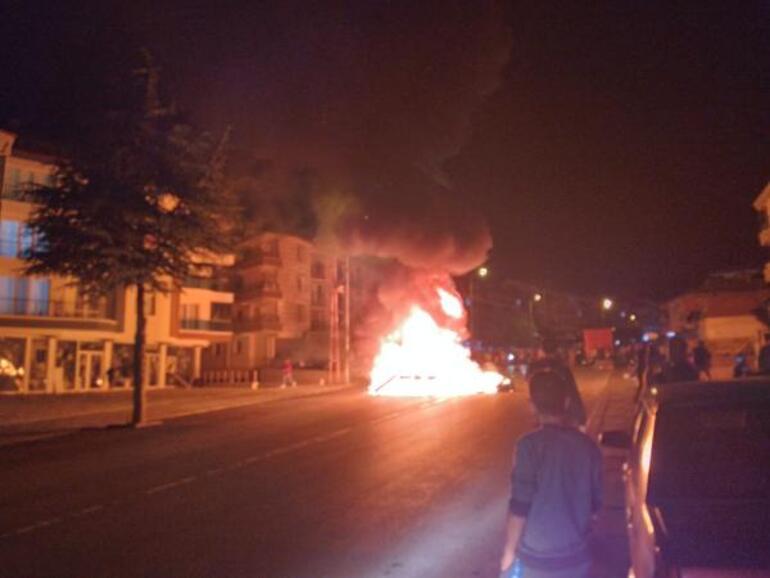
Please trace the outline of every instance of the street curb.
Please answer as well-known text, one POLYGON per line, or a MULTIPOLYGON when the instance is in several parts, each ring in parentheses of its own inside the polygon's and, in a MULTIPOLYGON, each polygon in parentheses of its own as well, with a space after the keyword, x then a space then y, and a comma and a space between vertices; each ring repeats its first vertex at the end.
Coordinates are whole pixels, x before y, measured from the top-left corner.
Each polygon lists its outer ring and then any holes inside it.
MULTIPOLYGON (((329 389, 290 396, 283 396, 266 399, 255 398, 243 403, 222 405, 187 411, 180 413, 160 416, 151 421, 152 426, 162 426, 171 421, 182 418, 263 404, 268 404, 283 401, 290 401, 313 398, 348 390, 361 389, 355 385, 344 385, 342 386, 327 386, 329 389)), ((64 425, 60 431, 44 432, 18 432, 17 439, 0 440, 0 449, 22 445, 72 435, 78 433, 114 430, 118 428, 129 428, 130 424, 126 423, 113 423, 100 426, 75 426, 68 428, 64 425)), ((116 414, 122 410, 112 410, 92 412, 48 419, 44 418, 36 420, 7 424, 11 427, 24 427, 49 422, 64 421, 70 419, 74 420, 102 415, 116 414)), ((0 435, 3 433, 0 427, 0 435)))

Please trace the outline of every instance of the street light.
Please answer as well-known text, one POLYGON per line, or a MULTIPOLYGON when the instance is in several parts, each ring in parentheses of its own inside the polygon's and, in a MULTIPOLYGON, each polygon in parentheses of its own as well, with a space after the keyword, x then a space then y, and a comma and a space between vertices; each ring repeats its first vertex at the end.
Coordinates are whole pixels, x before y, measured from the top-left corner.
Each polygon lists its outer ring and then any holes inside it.
POLYGON ((478 269, 478 275, 480 278, 484 278, 488 276, 489 272, 488 268, 484 266, 483 266, 478 269))
POLYGON ((533 300, 536 302, 540 302, 543 298, 543 295, 540 293, 535 293, 533 296, 533 300))
POLYGON ((602 300, 602 308, 604 311, 608 311, 612 309, 614 305, 613 299, 606 297, 602 300))
POLYGON ((637 318, 636 314, 632 313, 629 317, 629 321, 631 322, 635 322, 637 319, 637 318))

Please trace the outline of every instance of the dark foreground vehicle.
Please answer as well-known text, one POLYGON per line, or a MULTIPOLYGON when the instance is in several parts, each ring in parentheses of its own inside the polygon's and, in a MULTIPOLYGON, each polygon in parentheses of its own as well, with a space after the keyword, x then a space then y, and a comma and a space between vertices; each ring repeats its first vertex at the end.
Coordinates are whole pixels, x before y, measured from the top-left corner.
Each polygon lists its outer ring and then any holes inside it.
POLYGON ((670 384, 652 391, 642 401, 632 435, 620 431, 604 432, 602 442, 605 446, 630 449, 624 468, 626 510, 631 561, 630 578, 770 578, 770 381, 764 380, 670 384))

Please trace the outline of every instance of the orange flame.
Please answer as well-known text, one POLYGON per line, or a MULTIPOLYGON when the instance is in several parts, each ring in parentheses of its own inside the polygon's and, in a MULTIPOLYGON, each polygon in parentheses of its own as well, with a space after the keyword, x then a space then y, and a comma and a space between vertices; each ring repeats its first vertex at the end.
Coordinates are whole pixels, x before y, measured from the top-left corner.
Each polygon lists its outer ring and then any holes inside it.
MULTIPOLYGON (((397 329, 382 339, 370 376, 369 394, 383 396, 419 396, 442 397, 495 393, 504 377, 493 371, 484 371, 472 360, 469 349, 462 344, 460 331, 442 326, 422 307, 414 304, 397 329)), ((443 313, 453 320, 463 319, 465 312, 462 302, 458 296, 442 288, 436 288, 435 294, 443 313)))

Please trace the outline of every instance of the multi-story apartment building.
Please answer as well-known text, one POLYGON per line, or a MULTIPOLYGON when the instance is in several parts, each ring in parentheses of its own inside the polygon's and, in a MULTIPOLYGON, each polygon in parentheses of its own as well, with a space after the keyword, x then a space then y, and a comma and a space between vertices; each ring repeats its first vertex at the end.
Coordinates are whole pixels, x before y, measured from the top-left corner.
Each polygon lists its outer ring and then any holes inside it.
POLYGON ((333 299, 341 282, 338 260, 317 250, 311 241, 292 235, 265 232, 254 237, 244 244, 236 269, 236 292, 233 318, 235 333, 231 342, 211 349, 206 353, 205 367, 216 369, 252 369, 270 366, 286 356, 303 365, 319 367, 328 363, 330 318, 333 299))
MULTIPOLYGON (((120 290, 101 298, 95 299, 82 294, 72 280, 58 277, 28 277, 23 275, 23 254, 36 241, 26 224, 34 207, 23 199, 23 190, 30 183, 49 183, 54 174, 54 159, 14 148, 16 134, 0 131, 0 390, 51 393, 101 390, 130 384, 135 323, 135 293, 130 289, 120 290)), ((190 277, 165 293, 148 294, 145 309, 147 316, 146 334, 145 377, 148 386, 164 386, 171 380, 182 383, 191 382, 200 376, 204 349, 217 342, 229 342, 232 335, 231 318, 233 295, 227 280, 234 260, 232 256, 200 257, 190 277)))

